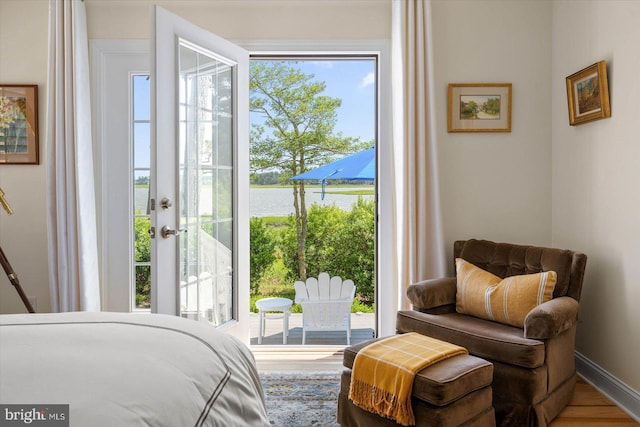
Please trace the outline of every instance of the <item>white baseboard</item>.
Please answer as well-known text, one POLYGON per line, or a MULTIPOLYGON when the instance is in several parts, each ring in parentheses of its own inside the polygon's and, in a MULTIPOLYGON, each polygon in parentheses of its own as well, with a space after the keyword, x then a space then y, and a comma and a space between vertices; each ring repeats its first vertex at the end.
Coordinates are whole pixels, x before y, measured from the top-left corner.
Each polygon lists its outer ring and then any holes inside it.
POLYGON ((637 421, 640 422, 640 393, 625 384, 605 370, 587 358, 583 355, 576 351, 575 353, 576 359, 576 366, 578 374, 612 401, 637 421))

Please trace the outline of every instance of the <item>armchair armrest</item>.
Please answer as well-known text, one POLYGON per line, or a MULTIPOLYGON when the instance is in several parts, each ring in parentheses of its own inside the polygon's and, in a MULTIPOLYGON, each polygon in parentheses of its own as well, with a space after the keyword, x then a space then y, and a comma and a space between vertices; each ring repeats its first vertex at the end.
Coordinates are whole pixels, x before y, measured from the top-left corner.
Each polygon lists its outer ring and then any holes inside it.
POLYGON ((432 313, 438 313, 455 311, 456 295, 456 277, 443 278, 427 280, 410 285, 407 291, 407 295, 413 306, 414 310, 432 313))
POLYGON ((564 296, 555 298, 537 306, 527 314, 525 319, 524 332, 525 338, 542 339, 548 339, 556 336, 576 325, 579 307, 579 303, 571 297, 564 296))

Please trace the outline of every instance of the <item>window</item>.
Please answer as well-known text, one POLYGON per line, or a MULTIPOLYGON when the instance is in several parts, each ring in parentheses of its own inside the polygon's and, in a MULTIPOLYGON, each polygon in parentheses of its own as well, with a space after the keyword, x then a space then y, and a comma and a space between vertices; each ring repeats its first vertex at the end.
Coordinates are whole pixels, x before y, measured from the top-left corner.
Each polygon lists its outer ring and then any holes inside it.
POLYGON ((373 54, 316 55, 311 53, 288 56, 251 55, 251 132, 250 161, 252 170, 250 195, 251 235, 251 288, 253 301, 267 297, 291 297, 291 278, 317 277, 322 271, 356 281, 356 300, 352 311, 365 312, 358 319, 368 319, 367 332, 375 328, 376 260, 376 217, 375 152, 378 136, 377 110, 378 88, 378 56, 373 54), (319 167, 327 176, 326 183, 321 185, 318 179, 288 179, 319 167), (371 162, 349 162, 346 157, 366 155, 374 152, 371 162), (323 170, 335 161, 343 161, 339 169, 331 172, 323 170), (341 179, 331 178, 339 170, 341 179))
POLYGON ((133 307, 137 309, 150 309, 150 301, 151 255, 150 246, 150 205, 150 112, 149 75, 133 74, 131 78, 132 95, 131 122, 131 128, 133 156, 133 186, 132 190, 134 211, 132 220, 134 233, 133 248, 133 282, 136 286, 132 288, 133 307))

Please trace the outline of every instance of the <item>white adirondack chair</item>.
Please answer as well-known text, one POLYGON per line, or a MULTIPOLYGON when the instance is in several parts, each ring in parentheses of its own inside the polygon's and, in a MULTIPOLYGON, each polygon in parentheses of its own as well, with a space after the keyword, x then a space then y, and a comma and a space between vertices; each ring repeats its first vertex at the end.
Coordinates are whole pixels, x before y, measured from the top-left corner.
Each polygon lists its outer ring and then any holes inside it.
POLYGON ((306 282, 296 281, 294 285, 296 293, 294 302, 302 304, 303 324, 302 344, 305 344, 307 331, 347 331, 347 344, 350 345, 351 331, 350 312, 355 293, 355 286, 352 280, 343 280, 337 276, 330 278, 328 273, 322 271, 317 278, 309 277, 306 282))

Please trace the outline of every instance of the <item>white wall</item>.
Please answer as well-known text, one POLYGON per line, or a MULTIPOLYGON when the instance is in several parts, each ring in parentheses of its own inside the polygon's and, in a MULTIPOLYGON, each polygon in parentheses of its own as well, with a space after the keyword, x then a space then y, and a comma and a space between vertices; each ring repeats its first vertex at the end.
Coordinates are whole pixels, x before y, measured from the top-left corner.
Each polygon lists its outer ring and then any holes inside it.
POLYGON ((115 38, 132 39, 149 37, 149 11, 151 5, 158 4, 201 27, 226 38, 243 40, 308 39, 341 40, 358 39, 362 40, 390 38, 391 14, 390 0, 205 0, 86 0, 89 33, 89 37, 95 39, 111 39, 115 38))
POLYGON ((574 0, 557 0, 553 6, 552 129, 553 153, 552 241, 555 246, 574 248, 585 252, 588 256, 580 313, 581 323, 578 329, 577 350, 589 359, 636 390, 640 390, 640 372, 637 362, 640 352, 640 311, 637 306, 640 299, 640 181, 640 142, 638 129, 640 89, 640 2, 607 0, 583 1, 578 8, 574 0), (604 58, 607 62, 612 117, 574 127, 568 125, 565 77, 604 58))
MULTIPOLYGON (((85 0, 86 4, 89 38, 94 39, 145 39, 149 38, 150 10, 151 4, 159 4, 205 28, 230 39, 248 40, 277 39, 312 40, 353 40, 388 39, 390 35, 390 0, 241 0, 158 0, 85 0)), ((50 310, 48 283, 46 218, 46 152, 45 141, 48 20, 48 0, 0 0, 0 84, 32 83, 39 84, 40 136, 40 166, 0 166, 0 183, 16 214, 10 217, 0 211, 0 244, 19 277, 27 295, 37 297, 38 311, 50 310)), ((3 271, 0 275, 0 313, 25 312, 24 307, 3 271)))
MULTIPOLYGON (((48 1, 44 0, 0 0, 0 84, 37 84, 39 93, 39 115, 40 165, 0 165, 0 184, 15 213, 10 217, 0 210, 0 245, 16 272, 27 295, 37 297, 37 311, 46 311, 50 310, 49 299, 47 261, 46 205, 45 187, 46 161, 45 137, 46 107, 48 1)), ((26 311, 13 287, 0 268, 0 313, 20 313, 26 311)))
MULTIPOLYGON (((551 39, 551 3, 532 0, 507 1, 497 0, 461 0, 457 1, 433 0, 434 53, 439 159, 445 240, 447 244, 447 255, 451 257, 453 241, 457 239, 480 238, 514 243, 546 245, 551 244, 551 118, 549 112, 550 99, 551 39), (447 83, 468 83, 472 82, 511 82, 513 88, 512 133, 447 133, 447 83)), ((453 261, 449 268, 453 273, 453 261)))
MULTIPOLYGON (((640 2, 605 0, 583 1, 434 0, 434 55, 440 167, 445 236, 450 254, 453 239, 473 237, 572 248, 589 255, 578 332, 578 351, 635 389, 640 391, 640 370, 633 364, 640 354, 640 312, 635 308, 640 297, 640 263, 636 259, 640 251, 640 191, 640 168, 635 167, 640 151, 637 128, 639 83, 640 2), (449 134, 446 130, 446 88, 448 82, 512 82, 514 86, 513 132, 505 134, 449 134), (608 60, 613 118, 575 127, 568 126, 564 77, 602 58, 608 60)), ((41 166, 0 166, 0 183, 17 213, 11 218, 0 212, 0 242, 21 278, 27 293, 39 297, 39 309, 48 311, 44 139, 47 44, 47 0, 0 0, 0 83, 35 83, 40 84, 41 166)), ((200 25, 231 39, 388 39, 390 35, 390 0, 283 0, 158 1, 156 2, 200 25)), ((86 0, 90 38, 148 38, 150 0, 86 0)), ((7 279, 0 274, 0 313, 25 311, 7 279)))

